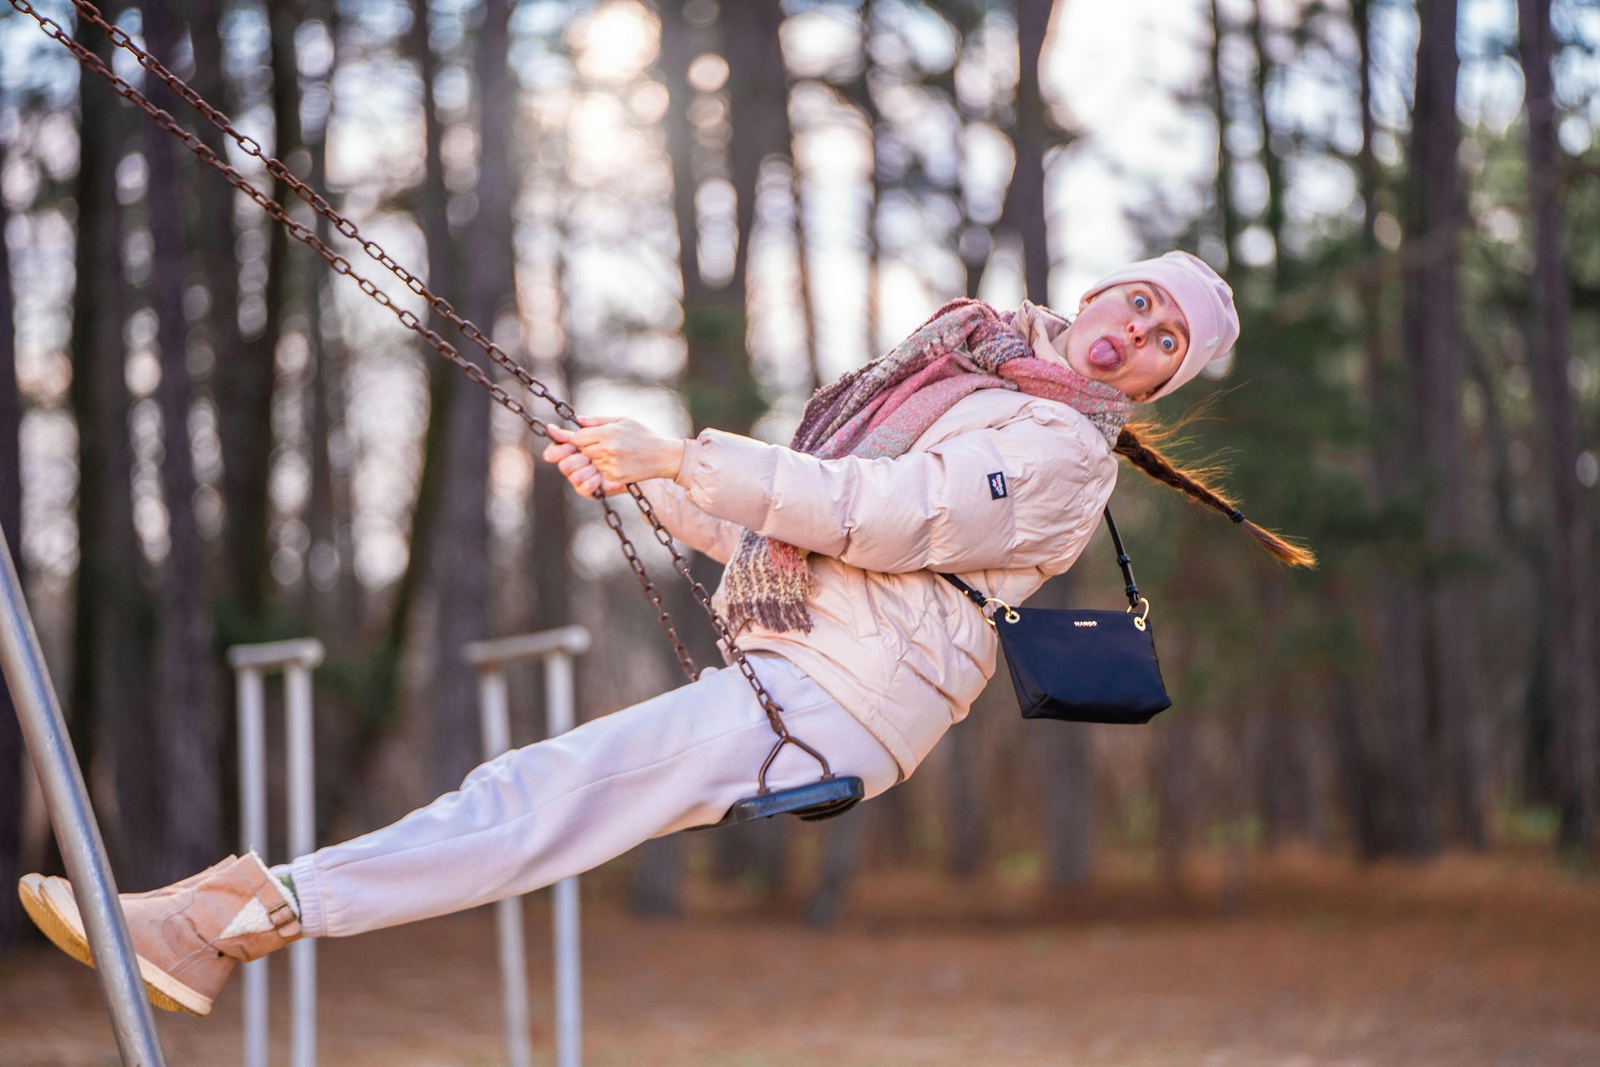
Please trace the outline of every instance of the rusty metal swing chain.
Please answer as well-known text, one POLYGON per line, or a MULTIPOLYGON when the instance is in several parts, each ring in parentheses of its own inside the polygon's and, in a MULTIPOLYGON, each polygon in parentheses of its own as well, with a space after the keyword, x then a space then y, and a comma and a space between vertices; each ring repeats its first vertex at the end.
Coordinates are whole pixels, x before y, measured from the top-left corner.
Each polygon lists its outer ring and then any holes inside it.
MULTIPOLYGON (((46 34, 66 47, 82 65, 108 81, 116 92, 181 141, 194 154, 320 256, 335 273, 350 277, 365 294, 384 307, 515 416, 535 435, 549 437, 544 422, 411 311, 396 304, 388 294, 354 268, 311 229, 291 218, 283 205, 256 187, 251 181, 134 86, 113 72, 99 56, 75 40, 60 24, 36 11, 28 0, 8 0, 16 10, 34 19, 46 34)), ((261 161, 268 174, 291 188, 302 201, 396 277, 507 372, 527 391, 547 402, 564 421, 577 425, 577 414, 568 402, 554 393, 375 242, 361 234, 357 225, 230 122, 228 117, 101 15, 88 0, 69 0, 81 18, 103 30, 114 44, 133 55, 143 69, 158 78, 247 154, 261 161)), ((712 624, 736 665, 752 688, 780 742, 761 769, 760 782, 764 793, 766 770, 784 744, 794 744, 820 762, 825 780, 833 775, 823 754, 788 732, 781 709, 762 684, 704 585, 694 578, 688 562, 638 486, 630 483, 626 488, 712 624)), ((689 680, 696 679, 695 665, 611 502, 601 497, 605 520, 618 539, 627 560, 689 680)))

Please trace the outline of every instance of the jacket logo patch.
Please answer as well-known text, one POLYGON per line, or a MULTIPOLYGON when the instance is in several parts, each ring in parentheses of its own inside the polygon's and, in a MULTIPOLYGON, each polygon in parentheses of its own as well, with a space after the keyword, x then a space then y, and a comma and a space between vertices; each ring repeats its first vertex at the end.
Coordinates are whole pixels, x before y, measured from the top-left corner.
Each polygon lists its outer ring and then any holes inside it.
POLYGON ((988 484, 992 499, 1000 499, 1006 497, 1008 492, 1004 472, 994 472, 987 475, 988 484))

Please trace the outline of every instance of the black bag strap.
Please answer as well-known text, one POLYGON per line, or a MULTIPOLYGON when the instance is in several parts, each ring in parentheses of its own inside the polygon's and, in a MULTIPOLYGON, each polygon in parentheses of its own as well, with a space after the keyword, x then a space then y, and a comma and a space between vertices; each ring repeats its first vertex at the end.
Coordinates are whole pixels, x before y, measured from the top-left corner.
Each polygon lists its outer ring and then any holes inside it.
POLYGON ((981 611, 986 605, 986 599, 976 590, 961 579, 950 573, 938 572, 939 576, 949 582, 977 605, 981 611))
MULTIPOLYGON (((1114 520, 1107 505, 1104 511, 1104 517, 1117 552, 1117 562, 1125 580, 1125 593, 1129 600, 1130 608, 1136 609, 1140 602, 1140 595, 1131 567, 1131 559, 1127 554, 1114 520)), ((989 599, 954 574, 939 572, 939 576, 952 584, 981 609, 986 608, 989 599)))
POLYGON ((1131 609, 1138 609, 1141 597, 1131 567, 1131 559, 1127 554, 1116 525, 1107 505, 1104 511, 1104 517, 1117 552, 1117 561, 1125 581, 1125 592, 1131 609))

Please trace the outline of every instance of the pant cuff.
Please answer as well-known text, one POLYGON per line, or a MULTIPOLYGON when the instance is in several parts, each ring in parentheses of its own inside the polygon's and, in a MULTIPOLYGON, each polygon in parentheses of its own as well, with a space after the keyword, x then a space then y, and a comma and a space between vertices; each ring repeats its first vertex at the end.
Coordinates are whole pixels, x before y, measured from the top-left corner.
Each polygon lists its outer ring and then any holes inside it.
POLYGON ((327 937, 326 918, 317 874, 312 856, 297 857, 290 863, 289 869, 294 886, 294 892, 300 907, 299 921, 302 933, 307 937, 327 937))

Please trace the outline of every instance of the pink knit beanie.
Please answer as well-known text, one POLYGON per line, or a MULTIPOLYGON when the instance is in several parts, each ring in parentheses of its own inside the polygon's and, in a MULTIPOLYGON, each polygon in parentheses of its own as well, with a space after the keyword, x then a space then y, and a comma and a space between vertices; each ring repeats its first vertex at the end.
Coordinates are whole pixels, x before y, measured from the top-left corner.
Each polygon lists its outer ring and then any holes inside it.
POLYGON ((1084 295, 1087 301, 1113 285, 1140 281, 1158 285, 1172 296, 1185 317, 1190 335, 1190 343, 1181 364, 1168 381, 1146 399, 1152 401, 1169 394, 1196 376, 1207 363, 1227 353, 1239 336, 1240 326, 1230 287, 1209 265, 1191 254, 1181 251, 1171 251, 1159 257, 1127 264, 1099 281, 1084 295))

